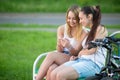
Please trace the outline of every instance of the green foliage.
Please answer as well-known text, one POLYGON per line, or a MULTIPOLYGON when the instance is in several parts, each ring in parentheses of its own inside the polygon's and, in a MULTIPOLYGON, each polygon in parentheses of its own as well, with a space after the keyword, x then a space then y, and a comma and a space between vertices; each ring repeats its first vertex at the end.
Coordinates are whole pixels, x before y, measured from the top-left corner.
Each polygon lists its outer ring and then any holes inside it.
POLYGON ((74 4, 78 4, 79 6, 92 5, 100 5, 102 9, 102 12, 107 13, 119 13, 120 11, 120 4, 119 6, 120 0, 0 0, 0 12, 66 12, 67 8, 72 5, 74 4))
MULTIPOLYGON (((33 24, 0 24, 0 27, 9 28, 55 28, 55 29, 60 25, 47 25, 33 24)), ((105 25, 106 28, 110 28, 113 29, 111 28, 118 29, 120 28, 120 25, 105 25)))
POLYGON ((44 32, 37 32, 21 31, 0 31, 0 62, 0 80, 32 80, 32 69, 33 63, 36 57, 40 54, 44 52, 47 52, 55 49, 56 41, 56 33, 44 32))

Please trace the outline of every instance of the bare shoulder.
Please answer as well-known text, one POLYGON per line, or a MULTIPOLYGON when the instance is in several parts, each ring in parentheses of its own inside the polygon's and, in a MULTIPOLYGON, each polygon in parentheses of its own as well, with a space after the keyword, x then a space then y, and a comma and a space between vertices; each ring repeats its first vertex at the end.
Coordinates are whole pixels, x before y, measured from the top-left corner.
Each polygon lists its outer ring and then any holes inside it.
POLYGON ((60 25, 57 30, 58 31, 64 31, 64 29, 65 23, 64 25, 60 25))
POLYGON ((102 30, 106 27, 103 25, 99 25, 97 29, 97 32, 102 30))
POLYGON ((59 36, 63 37, 64 33, 64 29, 65 23, 64 25, 60 25, 57 30, 57 36, 58 36, 61 37, 59 36))
POLYGON ((104 25, 99 25, 97 29, 97 31, 106 30, 107 30, 104 25))
POLYGON ((97 29, 97 35, 102 36, 101 38, 107 36, 108 34, 108 32, 104 25, 99 25, 97 29))

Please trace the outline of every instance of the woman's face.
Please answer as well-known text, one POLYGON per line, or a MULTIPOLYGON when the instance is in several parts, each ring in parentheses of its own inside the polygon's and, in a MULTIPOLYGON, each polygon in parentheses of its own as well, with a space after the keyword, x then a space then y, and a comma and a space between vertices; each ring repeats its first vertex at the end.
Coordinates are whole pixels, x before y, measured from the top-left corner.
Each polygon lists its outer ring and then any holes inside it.
POLYGON ((67 22, 71 27, 75 27, 77 24, 76 17, 75 19, 75 14, 71 11, 69 11, 68 14, 67 18, 67 22))
POLYGON ((90 23, 89 20, 85 14, 81 11, 80 13, 79 11, 79 19, 80 19, 79 23, 83 25, 82 26, 86 27, 89 26, 90 23))

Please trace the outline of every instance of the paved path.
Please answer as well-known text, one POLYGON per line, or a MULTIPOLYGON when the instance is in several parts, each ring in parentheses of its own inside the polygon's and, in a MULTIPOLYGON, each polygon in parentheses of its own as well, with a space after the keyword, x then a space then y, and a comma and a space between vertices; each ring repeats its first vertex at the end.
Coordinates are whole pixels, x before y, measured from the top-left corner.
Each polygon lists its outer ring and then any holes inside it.
MULTIPOLYGON (((56 25, 60 25, 65 23, 65 13, 55 13, 57 14, 49 13, 24 13, 26 14, 18 13, 0 13, 0 24, 7 23, 16 23, 31 24, 41 24, 56 25)), ((102 24, 108 25, 113 24, 113 25, 116 24, 120 24, 120 13, 118 14, 102 14, 102 24)), ((9 30, 13 31, 14 30, 19 31, 17 30, 32 31, 47 31, 56 32, 56 28, 19 28, 21 27, 17 28, 7 28, 1 27, 0 30, 9 30)), ((118 29, 110 29, 107 31, 111 32, 118 31, 118 29)))
MULTIPOLYGON (((0 24, 5 23, 17 23, 32 24, 45 24, 56 25, 60 25, 65 23, 65 13, 55 13, 57 14, 53 13, 55 14, 51 13, 24 13, 26 14, 18 13, 0 13, 0 24)), ((102 19, 101 23, 106 25, 107 24, 120 24, 120 13, 116 14, 102 14, 102 19)))

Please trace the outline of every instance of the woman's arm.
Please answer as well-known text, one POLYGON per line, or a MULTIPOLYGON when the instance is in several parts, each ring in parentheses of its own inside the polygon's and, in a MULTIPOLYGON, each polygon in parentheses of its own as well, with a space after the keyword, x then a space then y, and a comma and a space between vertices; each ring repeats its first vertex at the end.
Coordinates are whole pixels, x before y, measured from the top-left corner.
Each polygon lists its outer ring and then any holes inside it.
POLYGON ((78 57, 80 57, 82 55, 90 55, 96 52, 97 48, 93 48, 91 49, 82 49, 79 53, 78 57))
POLYGON ((57 43, 56 47, 57 51, 63 52, 61 51, 63 51, 63 47, 61 43, 62 38, 63 40, 64 34, 64 25, 62 25, 58 27, 57 32, 57 43))
POLYGON ((82 47, 82 42, 84 39, 88 34, 89 33, 87 33, 83 30, 79 40, 78 40, 76 45, 73 47, 70 45, 68 47, 69 50, 72 55, 77 56, 78 56, 79 51, 81 51, 82 47))
MULTIPOLYGON (((96 35, 94 41, 96 39, 100 39, 105 38, 108 34, 107 29, 103 26, 100 25, 97 29, 96 35)), ((98 48, 86 49, 88 48, 84 49, 79 52, 79 56, 84 55, 90 55, 95 53, 97 49, 98 48)))

